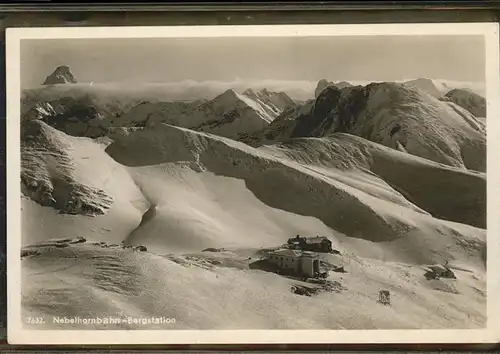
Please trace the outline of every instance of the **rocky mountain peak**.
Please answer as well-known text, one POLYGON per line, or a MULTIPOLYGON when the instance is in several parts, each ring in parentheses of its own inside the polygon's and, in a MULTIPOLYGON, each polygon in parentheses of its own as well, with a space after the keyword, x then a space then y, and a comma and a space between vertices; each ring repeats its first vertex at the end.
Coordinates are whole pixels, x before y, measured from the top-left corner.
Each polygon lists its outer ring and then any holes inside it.
POLYGON ((329 86, 332 86, 333 84, 334 83, 325 79, 320 79, 315 90, 315 97, 318 97, 321 92, 324 89, 329 86))
POLYGON ((53 72, 53 73, 48 76, 44 82, 43 85, 65 84, 68 83, 77 83, 77 81, 75 77, 72 73, 70 67, 68 66, 63 65, 56 68, 53 72))
POLYGON ((216 97, 217 98, 215 99, 224 97, 231 98, 238 98, 238 95, 234 89, 229 89, 223 92, 223 93, 216 97))
POLYGON ((418 78, 418 79, 407 81, 404 84, 413 88, 418 89, 429 94, 434 97, 438 98, 442 97, 442 94, 436 86, 433 80, 426 78, 418 78))
POLYGON ((320 81, 319 79, 317 86, 315 90, 315 97, 318 97, 321 92, 326 88, 332 86, 334 86, 338 88, 338 89, 342 89, 348 87, 353 87, 353 85, 346 81, 337 82, 329 81, 325 79, 321 79, 320 81))
POLYGON ((257 97, 257 94, 250 88, 246 89, 243 93, 245 95, 251 97, 257 97))

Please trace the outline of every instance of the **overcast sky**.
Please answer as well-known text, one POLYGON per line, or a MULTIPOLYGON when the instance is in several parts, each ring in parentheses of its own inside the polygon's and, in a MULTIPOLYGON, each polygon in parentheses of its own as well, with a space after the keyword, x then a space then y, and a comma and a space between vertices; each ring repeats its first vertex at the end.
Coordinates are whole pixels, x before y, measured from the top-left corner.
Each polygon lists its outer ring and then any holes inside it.
POLYGON ((314 81, 324 78, 331 80, 390 81, 422 77, 460 81, 474 81, 483 82, 485 78, 485 46, 483 36, 406 36, 356 37, 329 37, 248 38, 138 39, 95 39, 21 40, 21 79, 23 88, 39 85, 59 65, 68 65, 79 82, 175 82, 189 79, 199 81, 214 80, 218 81, 274 79, 279 80, 309 80, 314 81))

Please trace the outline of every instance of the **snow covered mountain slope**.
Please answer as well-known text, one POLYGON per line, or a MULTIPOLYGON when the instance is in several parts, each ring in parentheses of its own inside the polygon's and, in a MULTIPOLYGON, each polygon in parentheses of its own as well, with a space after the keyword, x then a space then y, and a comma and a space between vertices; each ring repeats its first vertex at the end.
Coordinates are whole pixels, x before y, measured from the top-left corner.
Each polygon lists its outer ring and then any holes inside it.
POLYGON ((102 190, 90 187, 73 178, 75 168, 71 154, 73 143, 57 130, 51 129, 41 121, 33 120, 23 125, 21 150, 22 162, 22 170, 21 179, 24 192, 43 205, 55 207, 63 212, 74 214, 104 214, 111 204, 113 200, 102 190))
MULTIPOLYGON (((278 113, 269 106, 264 105, 262 101, 253 99, 246 95, 240 94, 233 90, 228 90, 223 93, 212 100, 199 107, 198 111, 205 114, 208 118, 208 122, 212 116, 215 120, 229 111, 237 111, 239 114, 248 115, 248 120, 256 121, 255 117, 268 123, 272 121, 278 113)), ((203 116, 198 118, 203 121, 203 116)))
POLYGON ((116 163, 105 153, 104 148, 90 139, 69 136, 37 120, 24 122, 22 126, 21 161, 21 185, 23 212, 23 243, 26 244, 60 235, 84 236, 92 239, 92 233, 107 229, 105 240, 122 240, 125 234, 131 231, 140 220, 143 210, 147 209, 147 203, 126 170, 116 163), (33 218, 34 223, 28 219, 33 218))
POLYGON ((462 89, 454 89, 445 94, 445 98, 450 101, 456 104, 465 109, 474 115, 479 118, 486 118, 486 102, 485 98, 468 90, 462 89))
POLYGON ((445 94, 441 90, 440 91, 432 79, 420 78, 419 79, 411 80, 404 82, 404 84, 418 90, 420 90, 436 98, 440 98, 445 94))
POLYGON ((471 114, 457 106, 439 100, 425 93, 402 84, 390 83, 376 83, 365 86, 348 87, 340 90, 334 87, 325 88, 318 98, 281 115, 260 133, 262 145, 297 137, 322 137, 337 132, 346 132, 408 153, 452 166, 485 172, 486 162, 486 137, 484 124, 471 114))
POLYGON ((255 91, 251 89, 248 89, 242 93, 257 102, 261 105, 265 107, 273 117, 273 119, 283 111, 295 106, 295 102, 284 92, 271 92, 267 89, 263 89, 259 91, 255 91))
MULTIPOLYGON (((467 224, 482 228, 486 228, 486 174, 482 173, 463 171, 406 154, 366 140, 359 137, 343 133, 336 133, 328 137, 320 138, 296 138, 280 144, 265 146, 259 149, 269 152, 273 155, 293 160, 299 163, 326 170, 333 168, 353 170, 361 169, 362 173, 372 173, 400 193, 409 201, 428 212, 435 217, 467 224), (423 177, 415 180, 415 174, 423 177)), ((363 191, 363 184, 356 185, 353 179, 350 183, 363 191)), ((378 183, 373 179, 371 189, 378 183)))
MULTIPOLYGON (((457 234, 467 239, 484 233, 473 228, 434 219, 423 209, 435 201, 438 189, 444 197, 432 210, 432 214, 473 224, 484 222, 480 197, 484 191, 484 177, 443 167, 417 158, 411 158, 405 163, 405 155, 382 147, 380 151, 368 142, 364 145, 352 137, 343 137, 335 145, 327 141, 312 141, 315 153, 304 154, 304 146, 276 150, 270 147, 255 149, 234 141, 163 124, 151 129, 136 129, 120 136, 105 150, 118 162, 128 166, 128 171, 108 157, 101 146, 88 139, 67 136, 39 122, 55 145, 65 142, 66 160, 57 159, 46 162, 43 155, 30 156, 28 151, 23 151, 23 159, 30 158, 35 161, 24 166, 24 185, 44 185, 58 203, 46 204, 25 186, 23 206, 34 222, 25 223, 26 242, 43 239, 54 234, 76 234, 69 228, 75 228, 77 235, 119 242, 127 239, 168 250, 192 250, 201 246, 212 247, 217 242, 242 247, 255 247, 259 244, 275 244, 297 230, 312 230, 338 238, 342 233, 348 239, 356 238, 373 241, 417 242, 433 237, 453 245, 457 234), (92 203, 107 202, 107 208, 93 217, 57 214, 69 191, 85 204, 85 199, 92 203), (431 176, 428 182, 416 182, 411 178, 416 172, 431 176), (140 225, 142 216, 149 208, 154 217, 140 225), (98 162, 101 174, 90 173, 89 164, 95 167, 98 162), (455 195, 451 191, 458 188, 471 192, 455 195), (321 156, 328 156, 329 165, 322 163, 321 156), (63 183, 49 177, 59 175, 63 183), (35 220, 43 220, 44 229, 35 220), (445 199, 453 208, 446 209, 445 199), (101 199, 92 191, 97 188, 101 199), (41 209, 36 203, 47 205, 41 209), (363 151, 369 147, 373 153, 363 151)), ((433 252, 420 257, 420 261, 434 261, 433 252)))
MULTIPOLYGON (((295 139, 279 144, 254 148, 227 138, 160 123, 142 128, 119 128, 114 134, 112 143, 106 147, 95 140, 67 135, 40 121, 23 122, 32 133, 23 135, 23 159, 32 159, 22 169, 31 179, 52 186, 56 200, 67 191, 83 186, 81 197, 99 201, 91 191, 98 190, 109 197, 108 209, 94 215, 61 213, 56 205, 41 205, 39 199, 25 190, 22 199, 22 309, 25 316, 105 316, 156 317, 161 314, 176 320, 175 324, 148 325, 148 329, 272 329, 457 328, 479 328, 486 322, 486 278, 485 274, 486 230, 465 224, 478 225, 484 220, 485 175, 447 166, 391 149, 356 136, 338 133, 328 137, 295 139), (312 297, 300 296, 290 291, 292 286, 314 286, 304 282, 250 268, 249 264, 260 258, 264 248, 278 247, 295 234, 327 236, 341 255, 321 255, 324 261, 344 266, 349 273, 331 273, 328 279, 333 287, 312 297), (448 261, 458 279, 426 279, 424 275, 428 265, 448 261), (377 304, 380 289, 391 290, 391 307, 377 304), (206 248, 220 249, 216 252, 202 252, 206 248), (147 249, 127 248, 140 244, 147 249)), ((133 329, 146 327, 121 323, 107 328, 133 329)), ((49 320, 46 328, 61 328, 49 320)))
MULTIPOLYGON (((174 317, 176 323, 137 325, 120 322, 106 329, 333 329, 484 328, 486 321, 486 124, 452 98, 439 99, 425 91, 427 80, 417 89, 401 83, 376 83, 360 86, 327 83, 317 98, 296 105, 278 86, 254 86, 240 81, 236 91, 212 82, 203 87, 186 82, 185 86, 169 83, 143 87, 128 85, 61 84, 25 91, 22 102, 21 171, 21 230, 22 316, 141 317, 174 317), (331 269, 325 286, 255 269, 250 265, 297 234, 304 236, 325 235, 331 242, 336 254, 319 254, 322 266, 331 269), (457 279, 427 278, 428 269, 447 263, 457 279), (391 306, 377 303, 380 290, 390 290, 391 306), (312 292, 312 296, 299 296, 297 287, 312 292), (346 273, 332 271, 341 265, 346 273)), ((313 96, 315 81, 285 86, 298 88, 305 98, 313 96)), ((48 321, 44 328, 59 329, 61 325, 48 321)), ((434 87, 444 94, 445 88, 433 80, 434 87)))
MULTIPOLYGON (((171 320, 156 324, 129 323, 125 321, 92 327, 96 329, 159 329, 163 330, 246 329, 443 329, 483 328, 486 322, 485 277, 478 272, 454 270, 460 280, 455 282, 449 279, 427 281, 422 275, 424 270, 418 266, 365 259, 348 253, 344 257, 350 272, 345 274, 333 273, 328 280, 336 286, 333 290, 310 297, 296 295, 289 290, 294 285, 309 286, 313 285, 266 272, 248 269, 248 254, 255 260, 255 254, 235 251, 208 254, 204 252, 173 257, 90 243, 72 244, 68 241, 65 248, 55 242, 59 247, 35 246, 28 250, 39 253, 22 258, 23 304, 23 316, 80 316, 84 318, 100 318, 128 316, 132 318, 156 318, 164 316, 171 320), (391 290, 392 306, 387 306, 377 303, 380 288, 391 290)), ((38 329, 88 329, 88 325, 64 325, 49 321, 44 325, 36 325, 38 329)))
POLYGON ((262 130, 266 126, 282 112, 271 100, 276 100, 285 104, 286 102, 281 96, 268 94, 258 93, 248 90, 244 94, 240 94, 233 90, 228 90, 213 99, 202 104, 195 104, 177 102, 163 103, 145 103, 135 107, 116 121, 116 126, 131 126, 130 122, 137 122, 136 126, 150 125, 160 122, 210 133, 234 139, 262 130))
MULTIPOLYGON (((473 227, 437 220, 416 205, 411 203, 381 178, 369 173, 364 172, 358 156, 333 154, 332 161, 346 159, 356 166, 350 171, 341 163, 327 171, 289 159, 280 158, 261 149, 255 149, 234 141, 163 124, 151 129, 136 130, 115 140, 106 150, 116 161, 126 166, 151 170, 152 166, 187 161, 189 168, 206 174, 234 178, 244 181, 246 187, 262 202, 270 207, 298 215, 313 217, 323 222, 326 226, 351 238, 380 242, 388 242, 387 249, 394 245, 394 254, 401 253, 417 262, 437 261, 433 257, 444 249, 452 250, 446 245, 457 244, 457 237, 467 239, 473 246, 465 252, 480 253, 484 239, 484 231, 473 227), (432 240, 434 251, 427 249, 421 254, 406 248, 408 244, 420 246, 432 240)), ((180 210, 191 210, 202 205, 198 199, 192 203, 193 198, 182 194, 191 188, 173 188, 179 191, 175 200, 191 203, 180 210)), ((165 196, 163 202, 160 192, 154 189, 150 192, 145 192, 149 198, 160 198, 151 202, 158 206, 167 201, 175 210, 177 203, 165 196)), ((453 201, 454 205, 476 205, 474 200, 461 196, 453 201)), ((202 235, 212 235, 214 239, 223 232, 218 228, 200 230, 202 235)), ((479 193, 484 179, 474 179, 474 174, 467 174, 473 184, 479 193)), ((174 183, 158 172, 150 172, 159 175, 165 181, 154 185, 168 185, 174 183)), ((203 219, 210 223, 214 218, 212 212, 202 212, 203 219)), ((414 157, 416 165, 426 166, 429 162, 414 157)), ((436 183, 441 179, 446 173, 435 173, 436 183)), ((446 168, 432 163, 433 169, 444 170, 446 168)), ((143 183, 137 182, 144 192, 149 188, 143 183)), ((414 185, 412 192, 418 194, 418 186, 414 185)), ((201 190, 193 195, 205 195, 201 190)), ((457 174, 465 174, 457 169, 457 174)), ((210 206, 204 210, 214 210, 210 206)), ((179 222, 179 226, 189 223, 179 222)), ((239 210, 236 203, 234 209, 239 210)), ((152 180, 147 178, 142 181, 152 180)))

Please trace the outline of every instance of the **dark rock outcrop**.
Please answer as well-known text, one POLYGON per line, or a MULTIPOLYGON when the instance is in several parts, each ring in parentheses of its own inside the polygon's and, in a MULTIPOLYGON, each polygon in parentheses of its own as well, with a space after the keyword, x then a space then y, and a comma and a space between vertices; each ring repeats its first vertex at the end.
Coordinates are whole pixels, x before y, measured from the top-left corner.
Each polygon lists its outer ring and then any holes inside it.
POLYGON ((48 206, 57 209, 62 213, 69 214, 80 214, 92 216, 105 214, 113 202, 113 198, 104 191, 91 185, 84 184, 75 173, 75 161, 71 154, 73 147, 71 143, 65 138, 65 134, 58 131, 39 120, 30 120, 23 123, 21 127, 21 190, 24 195, 43 206, 48 206))
POLYGON ((65 97, 49 102, 41 102, 23 115, 23 120, 40 119, 56 129, 73 136, 84 136, 93 138, 103 136, 110 123, 102 109, 96 105, 90 97, 86 96, 81 98, 65 97))
POLYGON ((325 79, 323 79, 319 81, 315 90, 315 97, 318 97, 322 90, 323 91, 326 87, 330 86, 333 86, 333 82, 329 81, 325 79))
POLYGON ((452 102, 465 109, 477 117, 485 118, 487 113, 486 110, 486 99, 483 97, 475 93, 468 90, 462 89, 453 89, 446 94, 445 97, 447 100, 452 102))
POLYGON ((333 86, 339 89, 342 89, 348 87, 352 87, 353 85, 345 81, 338 82, 336 83, 332 81, 329 81, 325 79, 323 79, 319 81, 315 90, 315 97, 318 97, 325 88, 333 86))

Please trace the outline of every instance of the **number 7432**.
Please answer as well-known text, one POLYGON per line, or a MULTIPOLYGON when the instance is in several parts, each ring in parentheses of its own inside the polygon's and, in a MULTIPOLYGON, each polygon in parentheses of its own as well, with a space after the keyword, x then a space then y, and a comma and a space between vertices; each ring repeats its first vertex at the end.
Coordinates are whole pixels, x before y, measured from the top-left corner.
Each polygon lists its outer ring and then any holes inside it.
POLYGON ((45 322, 44 318, 42 317, 31 317, 31 316, 26 318, 26 322, 29 324, 44 324, 45 322))

